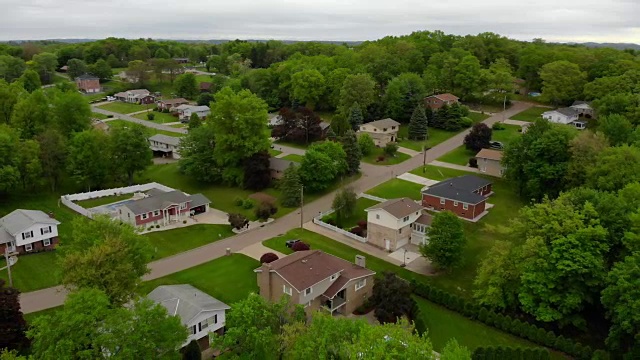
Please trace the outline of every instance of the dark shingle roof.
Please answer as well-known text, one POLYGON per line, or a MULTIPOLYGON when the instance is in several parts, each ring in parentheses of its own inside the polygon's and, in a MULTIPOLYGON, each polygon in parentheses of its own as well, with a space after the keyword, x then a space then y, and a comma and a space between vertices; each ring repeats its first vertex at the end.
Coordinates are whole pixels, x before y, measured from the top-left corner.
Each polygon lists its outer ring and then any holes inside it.
POLYGON ((136 215, 162 209, 172 204, 177 204, 186 202, 190 200, 190 197, 180 191, 174 190, 175 191, 165 192, 165 193, 130 202, 123 205, 130 209, 136 215))
POLYGON ((471 175, 462 176, 445 180, 434 185, 423 191, 423 194, 432 195, 438 197, 445 198, 470 204, 477 204, 483 201, 485 197, 481 195, 474 193, 478 189, 491 184, 490 180, 471 175))
POLYGON ((444 93, 442 94, 438 94, 430 96, 430 97, 434 97, 439 99, 443 101, 457 101, 459 98, 456 96, 452 94, 448 93, 444 93))
POLYGON ((100 79, 96 76, 89 74, 84 74, 77 77, 76 78, 76 79, 85 80, 98 80, 100 79))
POLYGON ((560 113, 566 116, 574 116, 578 115, 578 111, 576 109, 568 107, 564 107, 566 108, 559 108, 555 110, 552 110, 560 113))
POLYGON ((363 124, 364 125, 370 125, 375 127, 379 129, 382 129, 386 127, 398 126, 401 124, 393 119, 387 118, 385 119, 378 120, 363 124))
POLYGON ((192 208, 204 205, 210 204, 211 202, 207 197, 200 193, 196 194, 194 194, 190 196, 190 207, 192 208))

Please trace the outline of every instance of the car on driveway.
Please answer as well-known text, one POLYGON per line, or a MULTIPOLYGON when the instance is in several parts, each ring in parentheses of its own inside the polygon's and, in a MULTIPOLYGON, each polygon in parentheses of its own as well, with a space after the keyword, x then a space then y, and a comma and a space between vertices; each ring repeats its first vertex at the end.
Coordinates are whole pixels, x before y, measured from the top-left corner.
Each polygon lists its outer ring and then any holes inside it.
POLYGON ((504 148, 504 144, 502 142, 496 141, 490 141, 490 148, 493 149, 497 150, 501 150, 504 148))
POLYGON ((108 101, 114 101, 117 99, 113 96, 107 96, 106 99, 108 101))
POLYGON ((292 239, 294 240, 290 240, 286 241, 285 246, 289 248, 292 248, 294 244, 298 243, 299 242, 301 241, 298 239, 292 239))

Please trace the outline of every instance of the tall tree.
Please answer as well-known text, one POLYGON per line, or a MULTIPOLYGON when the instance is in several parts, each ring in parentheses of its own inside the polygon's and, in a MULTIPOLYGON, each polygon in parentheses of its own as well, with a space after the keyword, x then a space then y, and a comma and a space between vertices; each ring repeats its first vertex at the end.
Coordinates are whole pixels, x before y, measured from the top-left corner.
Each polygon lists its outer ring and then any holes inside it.
POLYGON ((20 174, 18 168, 19 139, 17 134, 13 129, 6 125, 0 123, 0 194, 9 192, 17 187, 20 182, 20 174))
POLYGON ((113 170, 112 174, 117 175, 123 175, 127 180, 129 185, 133 185, 133 179, 135 173, 144 171, 152 162, 153 154, 149 147, 147 127, 137 124, 131 124, 125 127, 117 127, 112 130, 109 137, 109 142, 110 162, 113 170))
POLYGON ((22 98, 25 93, 25 90, 20 82, 15 82, 8 85, 4 80, 0 80, 0 123, 9 124, 11 121, 12 114, 17 103, 22 98))
POLYGON ((23 87, 27 92, 32 93, 37 90, 41 88, 42 84, 40 78, 40 77, 36 71, 29 69, 22 74, 19 79, 23 87))
POLYGON ((339 105, 341 109, 347 110, 356 103, 361 107, 361 111, 364 113, 369 106, 375 101, 375 82, 369 74, 363 73, 365 74, 348 75, 344 80, 340 92, 340 98, 339 105))
POLYGON ((65 168, 67 153, 67 145, 63 136, 56 130, 51 130, 41 134, 35 139, 39 142, 40 152, 39 157, 41 162, 44 176, 51 184, 52 191, 55 191, 65 168))
POLYGON ((60 92, 55 98, 53 102, 53 113, 57 128, 64 136, 69 136, 75 132, 80 132, 91 128, 91 109, 86 100, 82 95, 76 91, 68 91, 66 92, 60 92))
POLYGON ((20 150, 18 153, 18 160, 17 167, 20 174, 20 177, 23 189, 32 189, 41 182, 42 174, 42 165, 40 159, 40 147, 38 142, 34 140, 23 140, 20 144, 20 150))
POLYGON ((349 111, 349 124, 350 124, 353 131, 358 131, 360 126, 363 122, 363 118, 362 111, 359 104, 356 101, 351 107, 349 111))
POLYGON ((30 62, 28 62, 29 68, 34 69, 38 73, 43 84, 48 84, 52 83, 55 75, 55 70, 58 65, 57 55, 47 52, 43 52, 33 56, 30 62))
POLYGON ((578 65, 565 60, 561 60, 546 64, 540 70, 540 77, 543 83, 542 89, 543 95, 547 100, 556 105, 568 104, 577 99, 581 96, 586 80, 586 73, 580 70, 578 65))
POLYGON ((388 323, 377 326, 365 326, 354 339, 346 346, 347 350, 347 354, 346 358, 353 359, 359 358, 368 359, 425 359, 434 360, 433 348, 430 341, 426 334, 420 335, 416 334, 412 325, 406 320, 402 319, 397 323, 388 323))
POLYGON ((67 67, 68 67, 67 73, 72 80, 88 72, 88 67, 86 63, 82 60, 73 58, 74 59, 70 59, 67 63, 67 67))
POLYGON ((349 121, 348 117, 338 112, 333 118, 331 124, 331 128, 334 132, 336 136, 340 137, 344 135, 348 131, 352 129, 352 127, 349 121))
POLYGON ((21 98, 15 106, 11 120, 11 126, 19 130, 22 139, 30 139, 37 135, 42 133, 48 129, 52 124, 51 109, 49 105, 49 101, 42 90, 38 90, 27 96, 21 98))
POLYGON ((375 308, 375 317, 381 323, 396 323, 400 318, 405 317, 412 321, 417 312, 417 305, 415 301, 412 297, 412 289, 410 283, 405 280, 400 278, 393 272, 386 271, 376 278, 373 288, 372 294, 369 301, 375 308))
POLYGON ((27 348, 29 343, 25 333, 27 329, 27 325, 23 316, 20 305, 19 298, 20 293, 17 289, 7 286, 4 280, 0 278, 0 349, 17 350, 23 350, 27 348))
POLYGON ((625 116, 617 114, 613 114, 609 115, 603 116, 598 119, 598 130, 602 132, 608 139, 612 146, 616 146, 626 144, 628 144, 632 137, 632 133, 634 130, 634 126, 625 116))
POLYGON ((426 93, 423 82, 419 75, 412 73, 404 73, 390 80, 383 99, 386 109, 386 115, 398 121, 408 123, 413 111, 418 105, 422 103, 426 93))
POLYGON ((281 193, 280 203, 285 207, 296 207, 301 205, 302 192, 301 191, 302 183, 299 172, 299 168, 292 164, 285 170, 283 177, 280 181, 279 186, 281 193))
POLYGON ((211 183, 219 181, 223 178, 221 176, 222 169, 218 166, 218 162, 214 152, 216 144, 215 139, 215 131, 212 124, 209 122, 190 130, 188 134, 180 140, 180 152, 181 158, 178 164, 180 171, 200 181, 211 183))
POLYGON ((580 132, 578 136, 571 140, 569 149, 570 153, 570 159, 567 170, 565 180, 570 187, 582 186, 586 182, 587 170, 596 160, 600 153, 609 146, 609 142, 601 132, 594 133, 589 130, 580 132))
POLYGON ((640 173, 640 149, 634 146, 623 145, 623 146, 604 149, 597 157, 591 167, 587 169, 586 181, 589 186, 596 189, 606 191, 616 191, 622 189, 628 184, 637 181, 637 174, 640 173))
POLYGON ((124 304, 136 296, 137 287, 142 281, 142 276, 149 272, 147 265, 151 257, 151 249, 147 237, 137 234, 133 226, 113 221, 109 216, 94 216, 93 220, 80 216, 73 220, 71 237, 66 239, 59 247, 62 278, 62 283, 68 288, 93 288, 103 291, 114 306, 124 304))
POLYGON ((334 198, 332 205, 332 209, 334 210, 336 224, 339 228, 343 226, 346 219, 354 215, 356 210, 357 204, 357 197, 355 193, 352 188, 347 187, 342 189, 337 192, 334 198))
POLYGON ((420 251, 423 256, 429 259, 436 268, 447 270, 454 268, 460 264, 462 260, 462 255, 466 242, 462 221, 454 214, 448 211, 435 214, 432 223, 426 232, 429 237, 429 242, 420 246, 420 251))
POLYGON ((518 258, 514 249, 514 245, 510 242, 504 241, 496 241, 491 248, 482 261, 478 269, 474 283, 476 290, 474 290, 474 296, 480 304, 493 308, 502 309, 515 309, 518 305, 519 277, 518 258))
POLYGON ((447 342, 445 346, 441 352, 440 360, 468 360, 472 359, 472 355, 468 348, 459 344, 454 337, 447 342))
POLYGON ((492 129, 483 123, 477 123, 472 126, 470 133, 465 136, 464 140, 464 144, 467 149, 472 151, 477 152, 484 148, 489 148, 492 135, 492 129))
POLYGON ((191 73, 185 73, 177 77, 174 84, 177 96, 191 99, 195 99, 199 93, 197 81, 195 75, 191 73))
POLYGON ((252 155, 245 161, 244 168, 244 188, 258 191, 266 188, 270 185, 271 181, 270 158, 270 154, 267 152, 260 152, 252 155))
POLYGON ((5 80, 6 82, 10 83, 19 78, 26 69, 26 65, 24 61, 20 58, 8 55, 0 55, 0 78, 5 80))
POLYGON ((424 106, 419 104, 414 110, 409 123, 408 134, 409 139, 414 140, 426 140, 428 136, 428 122, 424 106))
POLYGON ((466 97, 480 90, 482 86, 482 75, 480 62, 474 55, 468 55, 463 58, 455 68, 456 75, 455 76, 455 86, 462 92, 462 96, 466 97))
POLYGON ((304 103, 307 108, 313 109, 325 91, 325 78, 318 70, 312 69, 307 69, 295 73, 291 77, 291 83, 292 89, 291 98, 304 103))
POLYGON ((102 131, 94 130, 90 130, 74 134, 69 142, 67 167, 70 174, 77 182, 83 185, 88 190, 94 189, 105 184, 109 170, 109 154, 104 150, 108 148, 108 137, 102 131))
POLYGON ((151 70, 149 64, 140 60, 134 60, 129 62, 126 70, 125 71, 126 75, 135 83, 140 86, 145 86, 150 78, 149 70, 151 70))
POLYGON ((354 174, 358 172, 360 168, 360 161, 362 157, 362 154, 360 150, 358 140, 356 135, 354 131, 349 130, 345 134, 341 139, 342 146, 344 150, 346 155, 346 159, 348 167, 347 174, 354 174))
POLYGON ((306 189, 312 192, 318 192, 323 190, 330 186, 333 181, 340 175, 344 174, 348 169, 348 165, 346 161, 346 154, 340 143, 330 142, 324 142, 311 145, 306 152, 299 169, 301 178, 306 189))
POLYGON ((103 59, 99 59, 94 64, 90 65, 88 70, 95 76, 99 77, 100 81, 105 81, 110 80, 113 76, 112 68, 107 61, 103 59))
POLYGON ((375 148, 375 144, 373 140, 369 134, 363 133, 358 138, 358 143, 360 151, 363 156, 367 156, 371 154, 375 148))
POLYGON ((495 61, 489 68, 488 76, 489 75, 488 81, 489 89, 494 90, 497 94, 504 95, 509 94, 513 91, 514 85, 514 78, 512 74, 511 66, 507 60, 503 58, 501 58, 495 61))

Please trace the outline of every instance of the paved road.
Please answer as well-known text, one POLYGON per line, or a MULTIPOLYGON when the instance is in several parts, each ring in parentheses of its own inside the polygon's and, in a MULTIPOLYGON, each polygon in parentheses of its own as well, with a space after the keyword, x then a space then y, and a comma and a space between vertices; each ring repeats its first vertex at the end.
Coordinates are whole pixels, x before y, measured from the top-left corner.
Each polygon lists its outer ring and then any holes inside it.
POLYGON ((115 118, 140 124, 144 126, 161 130, 177 133, 183 134, 187 134, 187 129, 181 128, 176 128, 162 124, 155 123, 150 121, 140 119, 127 115, 121 114, 116 112, 105 110, 96 106, 92 106, 92 111, 98 113, 106 115, 111 115, 115 118))
MULTIPOLYGON (((301 222, 311 221, 315 215, 330 208, 334 196, 334 191, 313 202, 304 206, 302 220, 299 210, 293 212, 276 220, 269 225, 222 240, 166 258, 150 263, 149 267, 151 271, 143 280, 152 280, 205 263, 225 255, 227 247, 236 252, 249 246, 284 233, 289 230, 301 226, 301 222)), ((423 155, 422 153, 402 163, 392 166, 379 166, 363 163, 361 165, 362 177, 351 184, 356 193, 363 192, 395 177, 411 170, 423 164, 423 155)), ((23 313, 29 313, 61 305, 64 301, 65 293, 61 287, 55 287, 22 294, 20 299, 23 313)), ((427 164, 461 145, 469 129, 428 150, 426 156, 427 164)), ((513 106, 503 115, 507 118, 534 105, 515 101, 513 106)), ((502 120, 503 114, 499 113, 483 121, 489 126, 502 120)))

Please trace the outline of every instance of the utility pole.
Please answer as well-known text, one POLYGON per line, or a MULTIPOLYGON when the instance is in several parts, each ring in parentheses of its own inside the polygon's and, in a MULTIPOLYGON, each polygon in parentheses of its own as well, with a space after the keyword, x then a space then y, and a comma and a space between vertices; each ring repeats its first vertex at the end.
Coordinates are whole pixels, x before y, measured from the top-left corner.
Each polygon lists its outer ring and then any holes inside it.
POLYGON ((7 267, 9 283, 9 287, 13 287, 11 271, 11 263, 9 258, 9 254, 8 247, 9 246, 5 247, 5 251, 4 255, 7 267))
POLYGON ((506 104, 506 102, 507 96, 505 95, 503 103, 503 109, 502 118, 502 122, 506 121, 505 120, 506 104))
POLYGON ((303 229, 303 215, 304 197, 304 187, 305 186, 301 185, 301 192, 300 211, 300 229, 303 229))
POLYGON ((427 147, 426 145, 427 144, 423 145, 423 173, 426 173, 426 161, 427 147))

